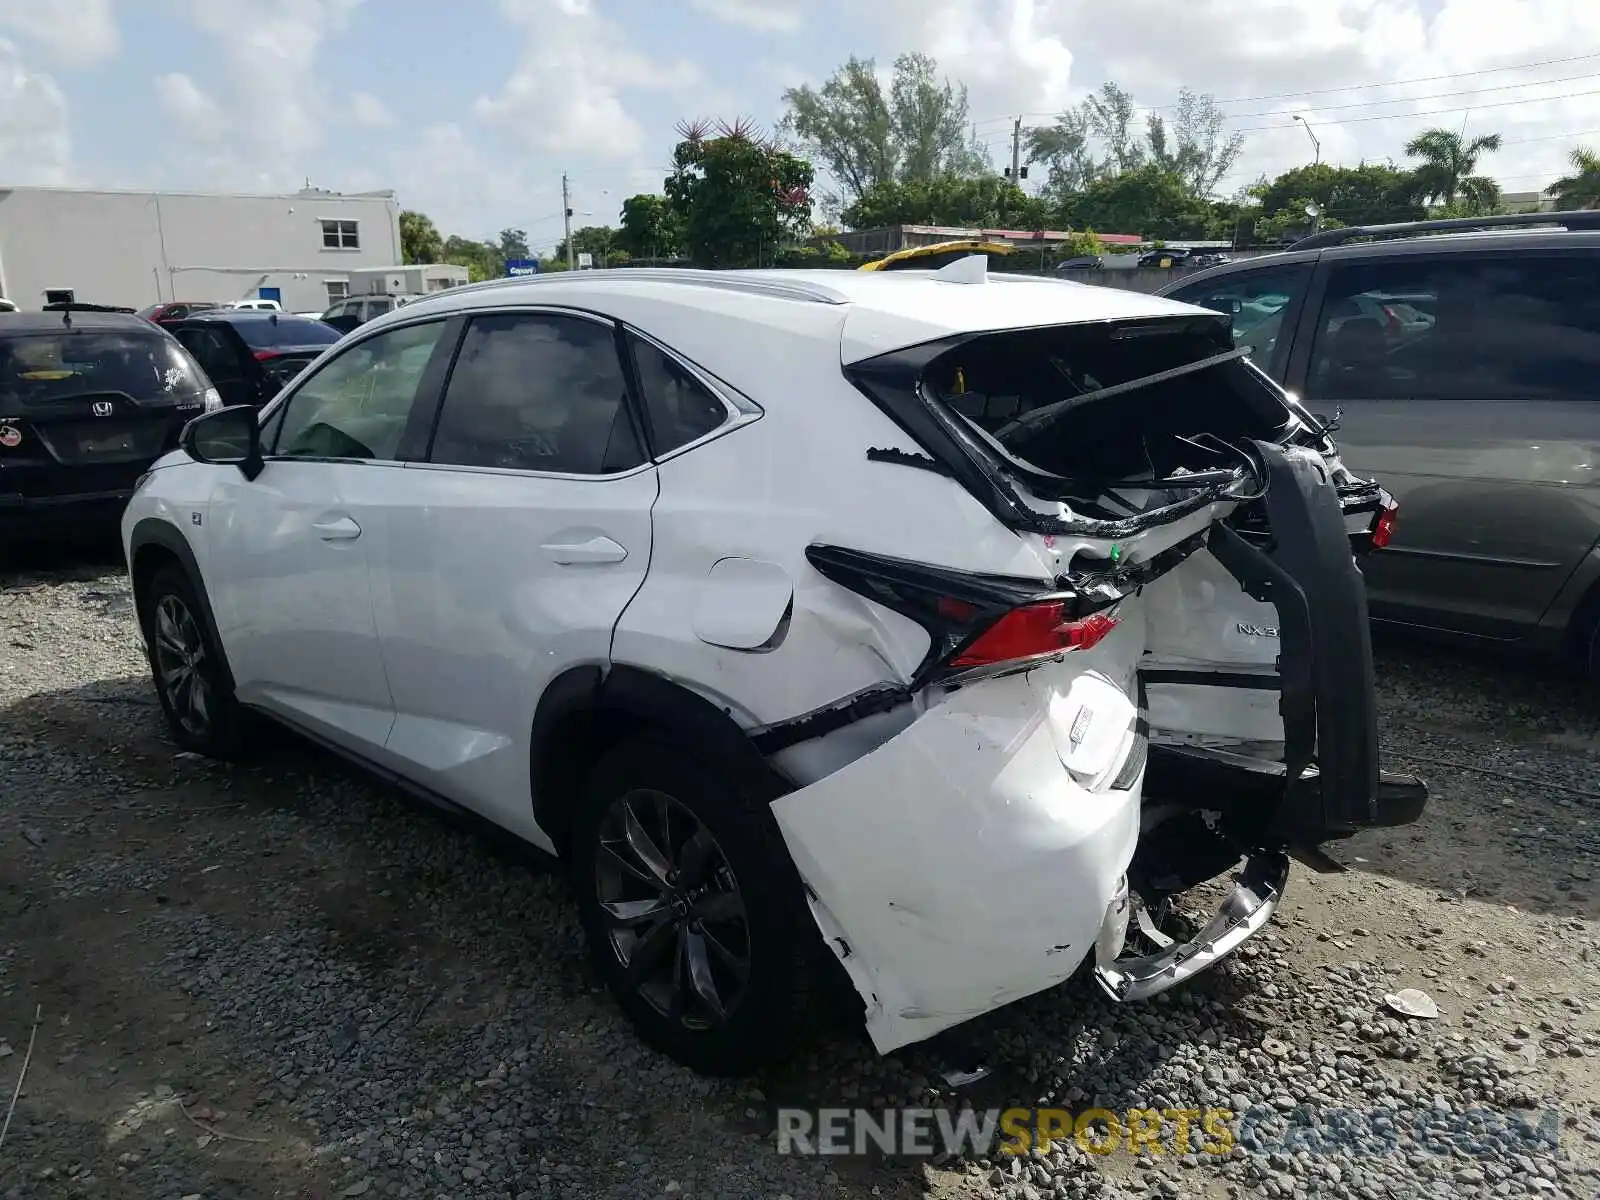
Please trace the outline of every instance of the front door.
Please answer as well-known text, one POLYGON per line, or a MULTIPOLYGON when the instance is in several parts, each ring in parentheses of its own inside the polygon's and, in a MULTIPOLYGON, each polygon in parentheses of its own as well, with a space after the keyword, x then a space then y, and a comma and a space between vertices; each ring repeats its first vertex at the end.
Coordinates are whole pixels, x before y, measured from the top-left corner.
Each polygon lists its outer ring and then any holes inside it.
POLYGON ((616 623, 645 578, 651 554, 651 510, 657 495, 657 474, 642 450, 610 322, 578 314, 527 310, 479 315, 469 323, 449 379, 427 462, 409 465, 398 483, 377 476, 364 493, 385 509, 387 533, 377 576, 378 627, 397 714, 386 755, 410 777, 546 848, 550 840, 533 823, 529 773, 529 745, 535 708, 547 684, 571 666, 607 664, 616 623))
MULTIPOLYGON (((384 490, 382 479, 397 487, 405 471, 399 457, 415 402, 427 402, 426 370, 445 329, 444 321, 387 330, 336 355, 272 409, 263 425, 265 468, 253 482, 234 472, 223 473, 209 507, 215 575, 213 602, 240 699, 268 709, 359 752, 380 750, 393 723, 394 711, 375 626, 369 564, 384 513, 365 499, 384 490)), ((432 410, 416 416, 425 427, 432 410)))

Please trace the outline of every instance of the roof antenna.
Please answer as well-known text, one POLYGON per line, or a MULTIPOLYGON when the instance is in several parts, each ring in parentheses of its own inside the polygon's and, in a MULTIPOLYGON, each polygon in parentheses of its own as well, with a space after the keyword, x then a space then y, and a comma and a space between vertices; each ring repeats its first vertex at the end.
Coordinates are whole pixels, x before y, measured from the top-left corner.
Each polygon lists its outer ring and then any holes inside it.
POLYGON ((980 253, 974 253, 958 259, 933 272, 931 277, 942 281, 961 284, 983 284, 987 282, 988 255, 980 253))

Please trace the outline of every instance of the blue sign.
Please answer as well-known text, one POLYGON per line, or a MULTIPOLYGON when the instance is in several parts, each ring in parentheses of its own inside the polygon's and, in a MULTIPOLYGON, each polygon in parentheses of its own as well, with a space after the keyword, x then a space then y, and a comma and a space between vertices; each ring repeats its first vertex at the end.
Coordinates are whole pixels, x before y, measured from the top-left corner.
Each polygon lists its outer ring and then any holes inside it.
POLYGON ((258 299, 267 300, 282 302, 281 288, 264 286, 258 288, 258 299))
POLYGON ((507 277, 519 277, 539 274, 540 267, 538 259, 510 259, 505 263, 507 277))

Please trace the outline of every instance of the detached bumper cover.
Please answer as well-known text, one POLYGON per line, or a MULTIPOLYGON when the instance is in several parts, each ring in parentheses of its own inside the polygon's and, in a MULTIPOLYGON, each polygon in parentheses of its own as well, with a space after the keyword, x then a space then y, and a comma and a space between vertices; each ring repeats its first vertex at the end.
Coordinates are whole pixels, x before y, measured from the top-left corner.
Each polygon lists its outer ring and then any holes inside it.
POLYGON ((1106 952, 1112 946, 1119 945, 1122 939, 1111 931, 1118 925, 1126 926, 1128 899, 1125 892, 1113 902, 1107 913, 1107 929, 1098 943, 1094 978, 1112 999, 1122 1002, 1145 1000, 1169 989, 1214 966, 1260 930, 1271 918, 1285 891, 1290 861, 1284 854, 1264 854, 1251 857, 1237 877, 1233 890, 1209 922, 1192 939, 1165 947, 1152 954, 1134 957, 1116 957, 1106 952))

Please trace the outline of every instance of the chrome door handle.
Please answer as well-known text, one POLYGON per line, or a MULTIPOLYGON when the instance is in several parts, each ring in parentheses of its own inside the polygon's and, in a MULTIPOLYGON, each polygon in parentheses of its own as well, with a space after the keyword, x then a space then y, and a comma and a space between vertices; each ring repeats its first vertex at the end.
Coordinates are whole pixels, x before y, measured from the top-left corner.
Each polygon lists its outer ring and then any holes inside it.
POLYGON ((608 537, 596 536, 581 542, 569 543, 547 543, 540 547, 555 563, 566 565, 577 564, 599 564, 622 562, 628 553, 624 547, 608 537))
POLYGON ((323 541, 353 540, 361 535, 361 527, 350 517, 341 517, 331 521, 315 523, 311 527, 323 541))

